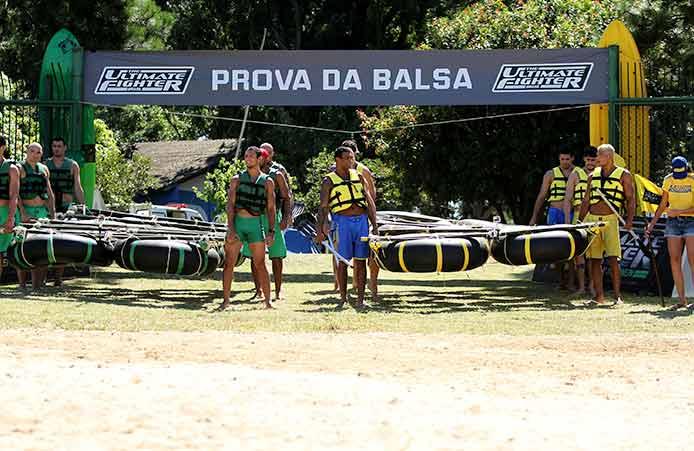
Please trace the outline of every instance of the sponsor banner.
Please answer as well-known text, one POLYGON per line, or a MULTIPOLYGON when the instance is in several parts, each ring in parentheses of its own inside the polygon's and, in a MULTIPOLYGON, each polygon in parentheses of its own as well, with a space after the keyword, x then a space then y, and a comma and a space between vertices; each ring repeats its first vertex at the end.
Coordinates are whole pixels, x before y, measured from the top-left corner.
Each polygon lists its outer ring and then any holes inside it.
POLYGON ((389 105, 584 104, 608 102, 607 49, 524 49, 520 50, 452 51, 182 51, 160 52, 86 52, 85 58, 84 100, 99 104, 249 105, 389 105))

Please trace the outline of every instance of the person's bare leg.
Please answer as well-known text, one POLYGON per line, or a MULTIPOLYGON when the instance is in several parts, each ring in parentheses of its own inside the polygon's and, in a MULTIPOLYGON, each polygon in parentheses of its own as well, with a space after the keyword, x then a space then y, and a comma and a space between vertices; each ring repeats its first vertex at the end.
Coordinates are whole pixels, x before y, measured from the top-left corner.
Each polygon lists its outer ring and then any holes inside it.
POLYGON ((583 295, 585 292, 585 260, 583 256, 580 256, 575 258, 575 270, 577 285, 576 294, 583 295))
POLYGON ((593 284, 595 289, 595 301, 600 304, 604 303, 604 296, 602 276, 602 259, 589 259, 589 263, 591 268, 591 275, 593 280, 593 284))
POLYGON ((369 272, 369 283, 368 287, 371 292, 373 301, 378 301, 378 277, 380 270, 375 258, 371 255, 368 260, 369 272))
POLYGON ((19 286, 22 289, 26 289, 27 275, 27 271, 19 270, 17 270, 17 274, 18 278, 19 286))
POLYGON ((357 307, 364 307, 364 299, 366 280, 366 260, 354 258, 353 261, 354 266, 353 271, 353 276, 354 282, 356 286, 357 296, 357 307))
POLYGON ((273 275, 275 287, 275 300, 279 301, 279 300, 283 299, 282 294, 282 286, 283 264, 283 258, 271 258, 273 275))
POLYGON ((334 289, 335 293, 340 291, 339 286, 338 267, 338 263, 335 257, 331 255, 332 264, 334 280, 334 289))
POLYGON ((618 258, 612 256, 608 258, 608 263, 610 268, 612 284, 614 293, 615 303, 619 304, 623 302, 621 294, 621 271, 618 258))
POLYGON ((55 277, 54 286, 57 287, 61 287, 63 284, 63 279, 65 268, 64 266, 60 266, 55 268, 55 277))
POLYGON ((273 308, 271 304, 271 292, 269 274, 266 266, 265 265, 265 242, 260 242, 252 243, 249 245, 252 255, 253 263, 256 269, 259 283, 264 296, 264 306, 267 310, 273 308))
POLYGON ((32 289, 34 290, 38 290, 42 288, 45 280, 45 276, 48 270, 44 269, 36 269, 31 271, 32 289))
POLYGON ((683 306, 687 305, 686 298, 686 292, 684 284, 684 279, 681 267, 682 267, 682 255, 685 242, 685 238, 675 237, 667 237, 667 243, 670 259, 670 263, 673 279, 678 295, 679 301, 678 305, 683 306))
MULTIPOLYGON (((685 236, 685 242, 688 260, 691 272, 692 281, 694 282, 694 236, 685 236)), ((684 295, 686 301, 686 288, 683 290, 685 291, 684 295)), ((690 307, 694 306, 693 303, 690 307)))
POLYGON ((255 265, 255 264, 251 257, 251 269, 252 277, 255 287, 255 291, 254 298, 257 299, 262 299, 262 292, 255 265))
POLYGON ((231 290, 236 262, 242 245, 241 240, 236 240, 230 243, 225 243, 225 262, 223 270, 223 301, 219 308, 222 310, 227 308, 230 304, 231 290))
POLYGON ((348 301, 347 296, 347 266, 344 262, 340 261, 337 265, 337 272, 338 284, 340 295, 340 303, 337 308, 342 308, 344 304, 348 301))

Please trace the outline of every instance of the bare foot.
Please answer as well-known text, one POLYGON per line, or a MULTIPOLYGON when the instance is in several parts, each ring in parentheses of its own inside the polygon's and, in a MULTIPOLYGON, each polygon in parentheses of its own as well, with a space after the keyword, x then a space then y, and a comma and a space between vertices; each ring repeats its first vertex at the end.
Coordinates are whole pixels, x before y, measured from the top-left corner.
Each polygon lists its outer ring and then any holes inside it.
POLYGON ((221 311, 220 312, 225 310, 230 307, 230 302, 226 301, 223 301, 217 309, 217 311, 221 311))
POLYGON ((269 309, 274 309, 274 308, 271 304, 269 300, 266 300, 264 303, 264 309, 268 310, 269 309))
POLYGON ((274 300, 275 302, 279 301, 283 301, 285 299, 282 292, 278 292, 280 293, 275 293, 275 297, 274 300))

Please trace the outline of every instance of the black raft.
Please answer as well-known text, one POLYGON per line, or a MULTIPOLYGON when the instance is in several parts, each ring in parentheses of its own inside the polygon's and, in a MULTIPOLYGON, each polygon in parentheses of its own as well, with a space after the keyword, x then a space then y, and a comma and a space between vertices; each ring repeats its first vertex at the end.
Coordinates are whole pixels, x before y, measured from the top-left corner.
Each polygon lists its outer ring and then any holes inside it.
POLYGON ((489 248, 485 238, 436 238, 381 242, 376 251, 377 262, 381 268, 394 272, 416 272, 420 273, 439 272, 455 272, 469 270, 482 266, 487 260, 489 255, 489 248))
POLYGON ((584 253, 590 245, 593 234, 586 229, 576 229, 572 230, 561 230, 514 235, 510 235, 504 238, 492 241, 491 252, 494 259, 501 263, 511 265, 548 264, 566 261, 584 253))
POLYGON ((217 268, 222 260, 220 254, 213 248, 205 250, 200 246, 194 243, 172 240, 142 240, 131 238, 117 243, 115 249, 116 263, 124 269, 154 273, 193 276, 203 276, 212 274, 217 268))
POLYGON ((21 270, 29 270, 40 267, 71 265, 110 266, 113 261, 113 252, 110 247, 89 237, 63 233, 29 233, 25 238, 16 241, 6 250, 9 264, 21 270))

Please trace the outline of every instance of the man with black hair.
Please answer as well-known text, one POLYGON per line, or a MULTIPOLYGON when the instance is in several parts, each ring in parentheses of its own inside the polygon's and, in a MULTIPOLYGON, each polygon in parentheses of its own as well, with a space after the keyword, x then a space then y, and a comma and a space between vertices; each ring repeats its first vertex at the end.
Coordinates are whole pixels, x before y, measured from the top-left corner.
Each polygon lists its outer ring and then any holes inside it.
MULTIPOLYGON (((566 192, 564 200, 564 217, 566 223, 577 223, 581 205, 587 189, 588 174, 593 172, 596 164, 597 150, 594 146, 588 146, 583 153, 584 168, 576 166, 569 177, 566 187, 566 192)), ((583 255, 578 255, 573 261, 573 266, 570 270, 569 275, 569 285, 573 284, 574 268, 577 284, 576 295, 585 293, 585 259, 583 255)))
POLYGON ((565 222, 563 206, 567 182, 569 177, 574 169, 574 158, 571 152, 563 148, 558 151, 559 166, 547 171, 544 176, 542 184, 535 203, 533 213, 530 221, 530 225, 538 225, 540 213, 546 202, 548 204, 547 219, 547 224, 551 225, 556 224, 562 224, 565 222))
MULTIPOLYGON (((55 197, 55 206, 56 212, 66 212, 75 201, 79 204, 84 205, 85 201, 83 188, 81 184, 80 173, 80 168, 77 162, 71 159, 66 157, 66 141, 61 137, 54 137, 51 141, 51 145, 52 157, 45 161, 50 173, 50 181, 55 197)), ((55 280, 54 285, 57 287, 62 286, 64 270, 66 270, 62 265, 55 268, 55 280)))
POLYGON ((246 151, 244 157, 246 169, 233 177, 229 185, 227 208, 228 227, 225 245, 225 262, 223 274, 223 302, 220 306, 221 311, 230 305, 231 289, 236 262, 244 243, 248 243, 252 256, 252 263, 256 270, 258 279, 264 295, 264 302, 265 308, 272 309, 269 274, 265 265, 265 246, 271 247, 274 241, 276 213, 275 206, 274 184, 273 180, 261 171, 259 162, 261 154, 261 149, 251 145, 246 151), (266 215, 267 222, 262 220, 262 215, 266 215))
POLYGON ((332 229, 336 250, 341 257, 337 270, 340 295, 339 309, 347 302, 347 266, 345 261, 353 260, 357 295, 356 309, 364 308, 364 296, 366 277, 366 262, 370 252, 368 244, 369 226, 370 221, 374 233, 378 232, 375 204, 371 195, 365 186, 364 176, 358 173, 354 166, 354 151, 348 147, 339 146, 335 152, 335 169, 324 178, 321 186, 320 205, 318 216, 318 230, 316 241, 321 243, 330 232, 327 227, 327 220, 329 213, 332 218, 332 229))
MULTIPOLYGON (((14 162, 5 158, 7 146, 7 141, 5 137, 0 136, 0 259, 7 250, 12 240, 12 234, 16 221, 17 207, 20 185, 20 173, 14 162)), ((2 263, 0 263, 0 279, 2 275, 3 269, 2 263)))

